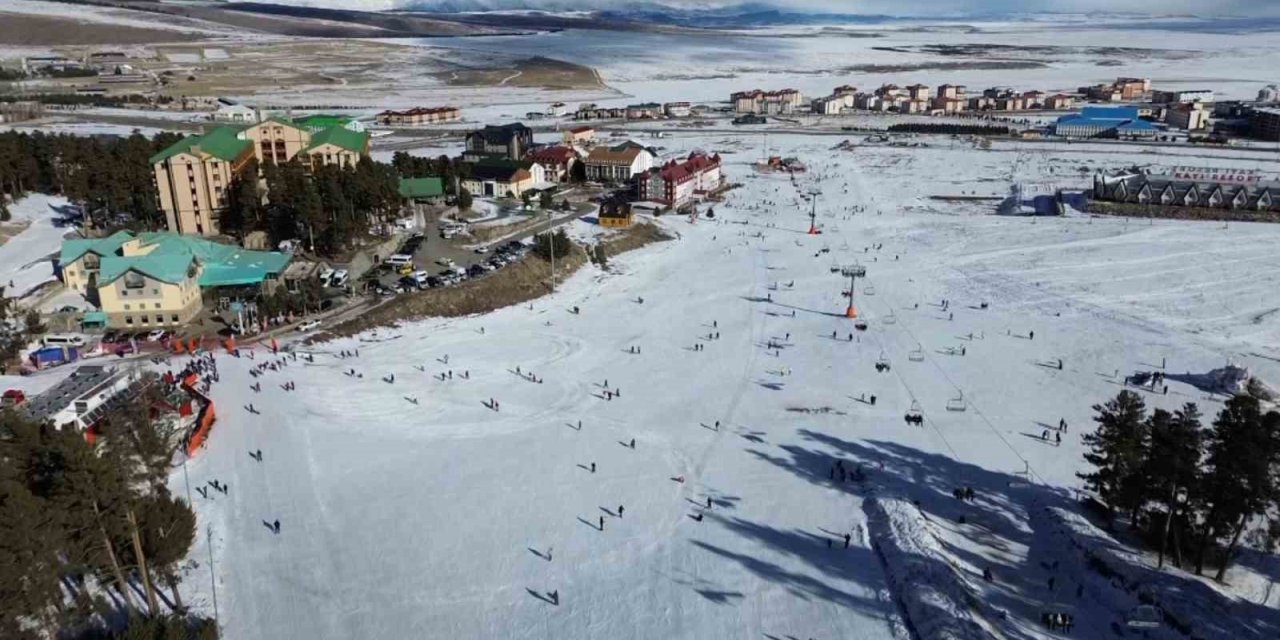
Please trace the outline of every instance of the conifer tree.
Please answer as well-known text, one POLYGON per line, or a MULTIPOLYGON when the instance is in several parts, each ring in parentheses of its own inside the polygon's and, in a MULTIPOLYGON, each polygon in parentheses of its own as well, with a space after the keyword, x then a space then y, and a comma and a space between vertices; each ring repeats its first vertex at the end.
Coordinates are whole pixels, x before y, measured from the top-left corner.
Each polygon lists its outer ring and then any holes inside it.
POLYGON ((1145 417, 1145 406, 1141 397, 1126 389, 1103 405, 1095 405, 1097 430, 1082 437, 1089 450, 1083 457, 1093 466, 1094 471, 1078 474, 1090 490, 1096 492, 1106 504, 1113 518, 1117 510, 1122 510, 1133 517, 1141 506, 1143 464, 1146 458, 1149 439, 1145 417))

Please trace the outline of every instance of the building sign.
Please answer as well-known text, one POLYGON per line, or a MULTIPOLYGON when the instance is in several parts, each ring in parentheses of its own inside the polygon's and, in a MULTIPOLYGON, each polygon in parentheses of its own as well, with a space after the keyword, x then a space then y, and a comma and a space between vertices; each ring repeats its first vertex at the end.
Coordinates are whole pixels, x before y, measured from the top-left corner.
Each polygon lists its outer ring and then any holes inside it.
POLYGON ((1211 182, 1237 184, 1255 184, 1262 181, 1264 174, 1256 169, 1222 168, 1184 166, 1175 166, 1167 169, 1165 174, 1175 179, 1202 182, 1211 182))

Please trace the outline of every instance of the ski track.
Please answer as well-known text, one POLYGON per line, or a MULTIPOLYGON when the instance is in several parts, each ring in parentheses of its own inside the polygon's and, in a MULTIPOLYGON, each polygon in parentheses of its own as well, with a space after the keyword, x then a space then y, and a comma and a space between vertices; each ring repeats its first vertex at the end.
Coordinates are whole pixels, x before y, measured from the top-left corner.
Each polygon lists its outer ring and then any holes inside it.
MULTIPOLYGON (((548 297, 481 316, 415 323, 318 346, 285 345, 316 357, 254 379, 247 369, 261 361, 219 355, 221 382, 212 388, 220 417, 207 446, 188 465, 193 486, 216 478, 231 484, 231 495, 194 500, 202 530, 182 589, 200 611, 211 610, 204 526, 212 526, 221 621, 228 638, 450 638, 905 638, 937 621, 910 619, 876 546, 884 528, 868 527, 869 499, 919 502, 920 524, 909 528, 947 570, 956 602, 978 597, 984 609, 973 614, 999 638, 1061 638, 1038 625, 1044 607, 1067 607, 1078 616, 1074 637, 1103 637, 1121 609, 1099 594, 1068 602, 1045 593, 1046 566, 1071 560, 1053 542, 1036 510, 1064 503, 1076 477, 1091 405, 1117 393, 1122 375, 1168 358, 1169 370, 1201 372, 1233 358, 1267 379, 1280 378, 1280 361, 1257 355, 1280 337, 1274 296, 1277 226, 1071 218, 1033 220, 989 217, 926 202, 918 177, 953 170, 974 178, 1007 171, 1008 154, 976 154, 972 166, 954 168, 958 152, 944 149, 917 156, 875 146, 839 156, 802 135, 770 140, 816 169, 798 177, 754 173, 747 164, 758 150, 744 134, 726 172, 742 185, 716 206, 716 220, 662 219, 680 238, 616 257, 605 272, 589 264, 548 297), (848 342, 841 280, 829 267, 858 261, 868 268, 854 300, 871 327, 848 342), (808 204, 796 198, 816 184, 826 191, 817 204, 823 235, 806 236, 808 204), (835 460, 869 470, 865 484, 833 482, 835 460), (1072 426, 1059 446, 1039 439, 1061 417, 1072 426), (924 428, 903 426, 902 416, 915 400, 924 412, 924 428), (950 491, 966 484, 979 489, 973 503, 954 500, 950 491), (947 401, 959 393, 968 410, 947 411, 947 401), (980 580, 983 566, 997 566, 995 584, 980 580), (623 394, 611 401, 600 396, 605 381, 623 394), (882 352, 892 365, 887 374, 872 368, 882 352), (513 373, 516 366, 545 380, 535 384, 513 373), (877 395, 875 407, 855 400, 862 393, 877 395), (771 339, 785 343, 775 354, 763 347, 771 339), (278 536, 261 524, 280 518, 278 536)), ((728 136, 677 133, 665 142, 673 153, 722 145, 728 136)), ((1171 408, 1203 394, 1175 381, 1167 396, 1144 393, 1149 405, 1171 408)), ((1018 175, 1041 166, 1028 153, 1018 175)))

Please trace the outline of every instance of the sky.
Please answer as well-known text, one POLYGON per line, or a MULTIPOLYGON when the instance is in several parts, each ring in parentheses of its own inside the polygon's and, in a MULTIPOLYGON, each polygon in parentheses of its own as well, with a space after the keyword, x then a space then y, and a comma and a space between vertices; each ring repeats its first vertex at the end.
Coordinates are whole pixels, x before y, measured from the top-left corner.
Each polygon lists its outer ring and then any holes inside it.
MULTIPOLYGON (((983 15, 1017 13, 1060 12, 1084 12, 1135 13, 1152 15, 1251 16, 1280 16, 1280 0, 1129 0, 767 0, 763 2, 757 0, 754 4, 768 4, 798 11, 861 14, 926 16, 983 15)), ((475 9, 527 9, 578 10, 635 8, 637 0, 256 0, 279 4, 373 10, 437 7, 475 9)), ((685 8, 711 8, 743 4, 734 0, 640 0, 641 4, 650 3, 685 8)))

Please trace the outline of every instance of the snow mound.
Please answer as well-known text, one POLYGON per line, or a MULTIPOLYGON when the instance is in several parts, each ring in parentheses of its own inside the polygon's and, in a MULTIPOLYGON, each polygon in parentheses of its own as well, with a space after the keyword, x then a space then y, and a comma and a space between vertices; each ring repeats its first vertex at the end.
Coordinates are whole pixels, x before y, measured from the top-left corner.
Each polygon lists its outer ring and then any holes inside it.
POLYGON ((930 530, 925 515, 912 503, 899 499, 869 499, 868 527, 877 543, 876 550, 885 565, 887 580, 904 611, 907 624, 913 631, 913 637, 923 640, 989 640, 998 636, 974 611, 983 606, 957 569, 952 565, 938 540, 930 530))
POLYGON ((1111 585, 1125 594, 1110 600, 1122 606, 1124 602, 1150 604, 1160 611, 1166 625, 1183 636, 1191 638, 1231 638, 1235 640, 1280 638, 1280 612, 1224 593, 1200 580, 1171 568, 1166 571, 1158 571, 1139 553, 1122 545, 1079 514, 1059 507, 1047 507, 1046 511, 1055 528, 1053 535, 1060 542, 1079 552, 1083 557, 1085 566, 1109 580, 1111 585))

